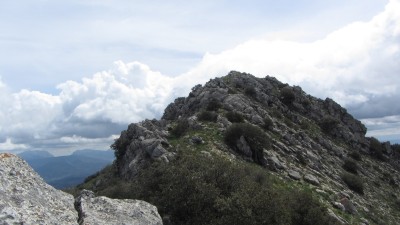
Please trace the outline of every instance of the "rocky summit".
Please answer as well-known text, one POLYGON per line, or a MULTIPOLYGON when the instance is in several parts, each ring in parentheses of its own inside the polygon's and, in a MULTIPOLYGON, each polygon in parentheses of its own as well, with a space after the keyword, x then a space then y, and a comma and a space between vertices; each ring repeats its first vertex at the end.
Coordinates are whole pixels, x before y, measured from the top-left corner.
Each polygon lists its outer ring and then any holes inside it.
POLYGON ((400 151, 399 146, 380 142, 372 137, 366 137, 366 127, 332 99, 319 99, 307 94, 299 87, 282 83, 273 77, 257 78, 249 74, 234 71, 223 77, 212 79, 204 85, 195 86, 187 97, 178 98, 166 108, 161 120, 147 120, 129 125, 111 147, 115 150, 116 159, 113 166, 107 168, 78 187, 90 189, 99 194, 111 196, 143 199, 157 206, 165 224, 376 224, 399 224, 400 218, 399 168, 400 151))
POLYGON ((44 224, 52 224, 56 225, 65 224, 116 224, 160 225, 162 222, 156 208, 148 203, 137 200, 116 200, 103 197, 96 197, 89 191, 84 190, 76 199, 71 195, 56 189, 45 183, 43 179, 24 161, 15 155, 5 153, 0 155, 0 224, 25 224, 29 225, 44 224))

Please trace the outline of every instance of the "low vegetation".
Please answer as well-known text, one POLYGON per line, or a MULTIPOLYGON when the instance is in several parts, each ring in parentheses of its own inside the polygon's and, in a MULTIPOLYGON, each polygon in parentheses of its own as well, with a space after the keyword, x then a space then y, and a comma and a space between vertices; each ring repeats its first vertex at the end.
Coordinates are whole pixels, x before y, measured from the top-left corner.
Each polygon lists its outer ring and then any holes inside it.
POLYGON ((342 179, 350 189, 360 194, 363 194, 364 192, 364 185, 362 180, 359 176, 346 172, 344 172, 341 177, 342 179))
POLYGON ((220 156, 206 156, 199 153, 182 153, 178 155, 176 159, 168 164, 161 162, 154 163, 140 173, 135 181, 128 183, 114 178, 110 184, 102 187, 101 194, 115 198, 128 198, 141 199, 156 205, 165 222, 178 225, 184 224, 197 225, 208 224, 212 225, 237 224, 255 225, 264 224, 306 225, 310 224, 333 224, 328 217, 326 209, 310 192, 302 190, 292 189, 270 176, 267 171, 258 166, 239 162, 232 162, 220 156))
POLYGON ((372 155, 373 156, 378 159, 384 161, 385 159, 384 155, 383 154, 383 147, 381 143, 376 138, 372 137, 370 139, 370 151, 372 155))
POLYGON ((350 159, 346 159, 345 158, 344 163, 342 167, 347 171, 354 174, 358 174, 357 173, 359 169, 359 166, 358 165, 354 160, 350 159))
POLYGON ((200 121, 203 121, 216 122, 218 118, 218 114, 212 111, 203 111, 201 112, 200 112, 197 116, 200 121))
POLYGON ((357 151, 353 151, 349 153, 349 156, 355 160, 359 161, 363 161, 362 160, 361 154, 357 151))
POLYGON ((254 87, 247 87, 245 90, 245 94, 249 96, 254 98, 255 96, 256 98, 257 93, 254 87))
POLYGON ((274 124, 273 123, 272 119, 268 117, 265 117, 263 121, 264 122, 263 127, 264 129, 268 130, 272 130, 274 124))
POLYGON ((338 126, 339 122, 338 120, 330 116, 327 116, 323 118, 322 119, 319 125, 320 125, 321 130, 326 133, 329 133, 338 126))
POLYGON ((283 88, 282 87, 280 94, 281 92, 281 101, 286 104, 288 105, 292 104, 295 100, 295 96, 294 92, 291 87, 287 86, 283 88))
POLYGON ((241 113, 233 112, 235 111, 230 111, 225 114, 225 115, 228 120, 233 123, 239 123, 244 122, 244 118, 242 114, 241 113))
POLYGON ((188 131, 189 127, 189 123, 187 119, 180 119, 182 120, 178 120, 177 124, 173 127, 171 131, 170 131, 172 135, 176 137, 180 137, 182 136, 188 131))
POLYGON ((206 110, 209 111, 218 111, 218 108, 219 110, 222 106, 222 104, 216 99, 211 99, 207 105, 206 110))

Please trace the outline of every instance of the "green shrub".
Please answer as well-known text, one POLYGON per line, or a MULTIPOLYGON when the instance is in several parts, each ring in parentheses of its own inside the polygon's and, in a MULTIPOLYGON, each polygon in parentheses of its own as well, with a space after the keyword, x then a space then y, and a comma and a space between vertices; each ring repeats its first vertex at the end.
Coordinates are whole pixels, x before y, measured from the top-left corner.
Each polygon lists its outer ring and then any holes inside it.
POLYGON ((349 159, 345 159, 344 163, 342 167, 347 171, 354 174, 357 174, 359 168, 357 164, 354 160, 349 159))
POLYGON ((131 141, 131 139, 129 136, 127 131, 125 129, 123 132, 122 130, 120 137, 114 140, 114 143, 109 147, 114 150, 114 154, 118 163, 119 158, 120 159, 124 156, 131 141))
POLYGON ((204 111, 200 112, 197 116, 200 121, 205 121, 216 122, 218 117, 218 114, 214 112, 210 111, 204 111))
POLYGON ((291 194, 292 196, 289 201, 288 207, 292 207, 291 218, 291 224, 301 225, 322 224, 326 224, 328 225, 333 224, 337 224, 326 214, 326 208, 321 207, 321 203, 319 203, 319 200, 312 195, 311 192, 301 191, 293 191, 291 194))
POLYGON ((265 163, 263 155, 263 148, 270 148, 270 142, 269 138, 265 135, 264 131, 258 127, 250 124, 244 123, 235 123, 230 126, 226 131, 224 136, 224 140, 226 144, 235 150, 240 153, 240 151, 237 147, 237 141, 243 136, 246 141, 251 149, 252 153, 252 157, 255 162, 263 166, 265 163))
POLYGON ((342 179, 350 189, 360 194, 363 194, 364 192, 364 187, 362 179, 356 175, 350 173, 344 172, 341 177, 342 179))
POLYGON ((382 145, 376 138, 372 137, 370 139, 370 151, 372 155, 373 156, 378 159, 384 161, 385 159, 383 152, 384 150, 382 145))
POLYGON ((171 133, 172 135, 176 137, 180 137, 182 136, 188 131, 189 127, 189 123, 187 119, 181 119, 180 121, 179 119, 175 127, 172 128, 171 133))
POLYGON ((254 98, 255 96, 256 98, 257 93, 255 88, 253 87, 247 87, 245 90, 245 94, 249 96, 254 98))
POLYGON ((240 123, 244 121, 244 118, 242 114, 240 113, 235 112, 231 111, 230 111, 225 114, 225 115, 228 120, 233 123, 240 123))
POLYGON ((349 153, 349 155, 350 157, 358 161, 361 161, 362 160, 361 155, 358 151, 355 150, 349 153))
POLYGON ((265 117, 263 121, 264 122, 263 127, 263 128, 267 130, 271 130, 272 129, 274 124, 273 123, 272 119, 268 117, 265 117))
POLYGON ((394 204, 398 211, 399 210, 400 212, 400 199, 395 199, 394 204))
POLYGON ((222 105, 219 101, 215 99, 211 99, 208 103, 206 109, 208 111, 218 111, 218 108, 219 110, 222 106, 222 105))
POLYGON ((319 125, 321 128, 325 133, 329 133, 338 126, 339 122, 338 120, 330 116, 325 116, 321 121, 319 124, 319 125))
POLYGON ((282 102, 289 105, 293 103, 295 100, 295 96, 294 92, 292 88, 288 86, 287 86, 283 88, 282 88, 280 93, 280 97, 282 102))
POLYGON ((179 225, 183 224, 198 225, 208 224, 213 225, 238 224, 254 225, 263 224, 283 224, 287 225, 296 224, 330 224, 325 208, 308 192, 287 190, 272 185, 274 181, 269 177, 266 171, 259 167, 242 163, 235 163, 218 156, 207 157, 200 154, 191 154, 184 153, 177 156, 175 160, 167 164, 159 161, 140 173, 131 187, 132 192, 128 197, 144 200, 153 204, 157 207, 161 216, 168 216, 171 224, 179 225))

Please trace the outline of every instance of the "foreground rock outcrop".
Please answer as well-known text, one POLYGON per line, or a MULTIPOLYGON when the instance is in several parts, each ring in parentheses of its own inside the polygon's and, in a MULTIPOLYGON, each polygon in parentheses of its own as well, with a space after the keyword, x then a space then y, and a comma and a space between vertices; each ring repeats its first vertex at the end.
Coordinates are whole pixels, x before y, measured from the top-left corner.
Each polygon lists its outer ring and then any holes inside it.
POLYGON ((27 163, 18 157, 10 154, 0 154, 0 224, 77 224, 78 215, 74 207, 74 199, 72 195, 60 191, 45 183, 41 177, 37 175, 27 163))
POLYGON ((103 196, 95 197, 94 193, 84 189, 76 200, 75 205, 79 214, 79 224, 104 224, 105 220, 109 225, 116 224, 114 225, 124 224, 147 225, 162 225, 161 218, 157 211, 156 207, 144 201, 127 199, 111 199, 103 196))
POLYGON ((81 195, 75 200, 73 196, 62 191, 58 190, 47 184, 44 181, 25 161, 14 155, 5 153, 0 155, 0 224, 4 225, 9 224, 55 224, 59 225, 68 224, 92 224, 107 225, 114 224, 161 225, 162 221, 156 207, 146 202, 137 200, 119 200, 102 197, 96 197, 89 191, 82 191, 81 195))

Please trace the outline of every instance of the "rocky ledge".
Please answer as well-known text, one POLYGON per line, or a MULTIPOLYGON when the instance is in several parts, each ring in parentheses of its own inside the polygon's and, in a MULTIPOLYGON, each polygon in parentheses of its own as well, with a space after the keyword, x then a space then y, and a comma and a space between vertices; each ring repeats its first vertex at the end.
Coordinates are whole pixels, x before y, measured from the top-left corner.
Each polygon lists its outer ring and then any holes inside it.
POLYGON ((156 207, 146 202, 137 200, 120 200, 103 197, 95 197, 92 192, 84 190, 76 199, 71 195, 56 189, 45 183, 43 179, 24 161, 15 155, 5 153, 0 155, 0 224, 59 224, 127 224, 150 225, 161 225, 162 221, 156 207))

